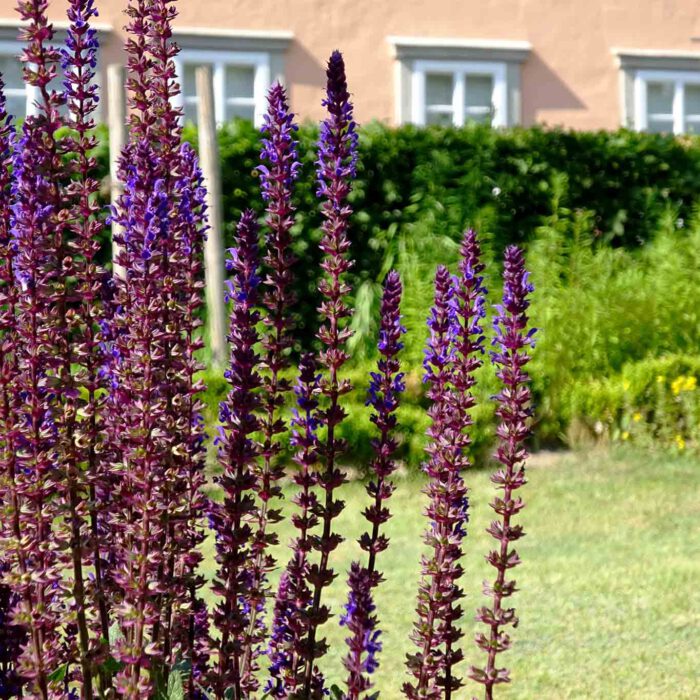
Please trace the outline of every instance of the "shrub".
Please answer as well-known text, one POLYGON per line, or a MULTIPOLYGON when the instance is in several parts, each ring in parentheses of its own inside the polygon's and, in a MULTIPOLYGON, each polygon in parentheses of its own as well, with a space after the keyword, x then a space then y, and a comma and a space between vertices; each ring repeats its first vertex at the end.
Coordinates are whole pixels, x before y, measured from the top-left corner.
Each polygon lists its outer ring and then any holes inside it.
POLYGON ((700 399, 697 388, 697 381, 700 376, 700 357, 688 355, 670 355, 625 364, 619 374, 596 382, 582 382, 576 386, 571 397, 571 421, 585 429, 582 436, 579 432, 578 439, 587 436, 640 444, 650 448, 671 448, 680 451, 698 447, 698 426, 700 422, 700 399))

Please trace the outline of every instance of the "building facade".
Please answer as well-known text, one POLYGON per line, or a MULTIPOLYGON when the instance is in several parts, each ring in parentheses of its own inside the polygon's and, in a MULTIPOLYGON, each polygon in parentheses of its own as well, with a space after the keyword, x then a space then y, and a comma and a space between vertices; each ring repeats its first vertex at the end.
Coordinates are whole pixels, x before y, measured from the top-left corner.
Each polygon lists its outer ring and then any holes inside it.
MULTIPOLYGON (((195 68, 203 63, 213 67, 217 118, 221 121, 237 116, 260 122, 265 105, 265 92, 273 80, 280 79, 289 87, 293 110, 303 119, 318 119, 325 59, 334 48, 343 50, 359 121, 377 119, 388 123, 459 124, 474 120, 500 126, 540 123, 582 129, 614 129, 620 125, 643 130, 681 133, 700 131, 700 3, 687 0, 385 0, 179 0, 176 39, 182 50, 177 62, 186 118, 196 120, 195 68)), ((0 0, 0 70, 4 74, 11 110, 20 116, 32 110, 33 95, 21 83, 14 0, 0 0)), ((123 49, 126 0, 99 0, 102 80, 108 63, 124 62, 123 49)), ((64 27, 65 0, 50 0, 50 14, 59 30, 64 27)))

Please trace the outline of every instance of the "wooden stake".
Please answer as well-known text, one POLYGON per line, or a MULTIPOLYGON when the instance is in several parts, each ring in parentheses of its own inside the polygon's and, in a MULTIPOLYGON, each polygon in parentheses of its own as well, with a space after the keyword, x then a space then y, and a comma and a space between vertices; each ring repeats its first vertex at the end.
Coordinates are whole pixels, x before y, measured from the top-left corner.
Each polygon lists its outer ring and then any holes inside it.
POLYGON ((205 244, 205 265, 206 295, 208 326, 212 363, 220 367, 225 363, 227 352, 227 316, 224 298, 224 266, 222 224, 221 177, 216 126, 212 70, 210 66, 201 66, 196 69, 196 88, 198 100, 198 123, 200 163, 207 191, 207 202, 210 227, 205 244))
MULTIPOLYGON (((119 158, 127 140, 125 83, 126 79, 125 67, 120 64, 110 64, 107 69, 108 103, 109 115, 108 123, 109 133, 110 173, 110 196, 112 205, 115 205, 123 190, 123 183, 119 181, 118 168, 119 158)), ((121 232, 120 227, 112 222, 112 250, 113 274, 123 279, 125 275, 125 269, 116 263, 119 251, 119 245, 114 239, 114 235, 121 232)))

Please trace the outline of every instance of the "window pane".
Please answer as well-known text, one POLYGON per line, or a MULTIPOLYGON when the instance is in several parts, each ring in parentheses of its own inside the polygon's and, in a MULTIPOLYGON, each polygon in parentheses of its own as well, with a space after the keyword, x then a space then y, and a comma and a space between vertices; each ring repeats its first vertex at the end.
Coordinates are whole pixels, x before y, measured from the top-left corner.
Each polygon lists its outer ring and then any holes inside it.
POLYGON ((254 95, 254 67, 250 66, 228 66, 226 69, 226 99, 234 98, 247 97, 252 98, 254 95))
POLYGON ((197 108, 198 102, 197 98, 196 75, 197 68, 202 65, 212 65, 205 63, 192 63, 183 65, 183 74, 181 77, 181 87, 184 111, 184 121, 197 124, 197 108))
POLYGON ((700 85, 685 84, 685 116, 685 131, 689 133, 700 133, 700 85))
POLYGON ((197 66, 193 64, 186 64, 184 67, 184 75, 182 78, 182 86, 181 86, 183 97, 196 97, 196 70, 197 66))
POLYGON ((14 56, 0 56, 0 71, 6 86, 5 91, 7 102, 7 109, 8 113, 16 118, 21 119, 26 116, 26 89, 22 77, 22 69, 19 60, 14 56))
POLYGON ((184 99, 184 118, 185 122, 191 122, 197 125, 198 121, 198 102, 195 96, 195 98, 184 99))
POLYGON ((700 115, 700 85, 686 84, 685 87, 685 111, 686 115, 700 115))
POLYGON ((647 131, 653 133, 673 133, 673 119, 654 119, 649 116, 647 128, 647 131))
POLYGON ((444 126, 449 126, 453 125, 453 115, 451 111, 427 111, 426 116, 426 123, 444 126))
POLYGON ((454 79, 452 75, 448 74, 428 74, 426 77, 426 105, 429 107, 434 105, 451 106, 453 98, 454 79))
POLYGON ((490 123, 492 118, 492 110, 493 80, 491 76, 467 75, 465 79, 465 120, 490 123))
POLYGON ((671 82, 651 82, 647 84, 647 110, 650 120, 654 118, 672 119, 674 91, 674 84, 671 82))
POLYGON ((24 89, 24 85, 22 77, 22 68, 20 62, 16 56, 0 56, 0 68, 6 88, 10 90, 17 89, 24 89))
POLYGON ((236 118, 240 118, 252 121, 254 120, 254 107, 251 105, 227 104, 225 117, 227 121, 236 118))

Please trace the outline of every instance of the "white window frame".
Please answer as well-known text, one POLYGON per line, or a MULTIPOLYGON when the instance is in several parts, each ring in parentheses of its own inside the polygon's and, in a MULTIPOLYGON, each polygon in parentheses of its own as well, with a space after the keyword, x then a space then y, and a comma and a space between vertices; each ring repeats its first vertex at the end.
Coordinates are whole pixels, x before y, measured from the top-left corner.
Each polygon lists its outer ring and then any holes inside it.
MULTIPOLYGON (((225 122, 227 105, 237 105, 254 106, 254 124, 261 127, 266 109, 266 95, 271 83, 271 61, 269 52, 235 51, 225 51, 201 49, 183 49, 175 61, 178 81, 183 86, 185 65, 207 64, 212 66, 213 75, 214 103, 216 121, 220 124, 225 122), (226 83, 226 68, 231 66, 254 67, 253 98, 225 97, 226 83)), ((197 97, 186 98, 180 93, 178 106, 184 106, 185 98, 190 103, 196 104, 197 97)))
MULTIPOLYGON (((24 87, 22 91, 25 95, 26 99, 24 118, 34 116, 38 113, 38 103, 41 98, 40 91, 37 86, 30 85, 25 82, 24 87)), ((22 69, 25 67, 21 64, 20 57, 25 47, 22 43, 18 41, 0 40, 0 54, 4 57, 12 57, 20 64, 22 69)), ((97 121, 100 120, 102 113, 102 102, 100 99, 95 105, 95 110, 92 117, 97 121)), ((5 85, 5 93, 6 97, 13 96, 17 97, 19 92, 19 88, 9 88, 5 85)), ((63 75, 61 66, 57 65, 57 72, 56 79, 63 82, 63 75)), ((94 84, 101 85, 100 81, 101 75, 98 68, 95 72, 94 84)), ((16 118, 17 115, 10 115, 16 118)))
POLYGON ((645 131, 648 127, 647 100, 647 91, 648 83, 661 82, 671 82, 674 86, 674 96, 672 106, 673 134, 685 134, 685 85, 700 85, 700 73, 689 71, 649 70, 637 70, 634 83, 634 126, 636 130, 645 131))
POLYGON ((505 63, 497 62, 467 61, 417 60, 413 64, 411 100, 412 122, 421 126, 426 124, 427 109, 426 100, 426 75, 431 74, 453 75, 454 86, 451 109, 454 126, 462 126, 465 122, 465 89, 466 77, 470 75, 479 76, 489 75, 493 80, 492 102, 493 116, 491 122, 492 127, 505 127, 508 121, 507 106, 507 69, 505 63))
MULTIPOLYGON (((26 103, 24 117, 33 116, 37 113, 36 104, 39 98, 39 91, 37 87, 24 83, 24 87, 22 91, 25 95, 26 103)), ((20 42, 2 40, 0 43, 0 54, 4 57, 12 57, 20 64, 20 56, 24 47, 20 42)), ((17 97, 19 92, 18 88, 8 88, 6 84, 5 89, 6 96, 12 96, 17 97)), ((11 115, 15 117, 18 115, 11 115)))

